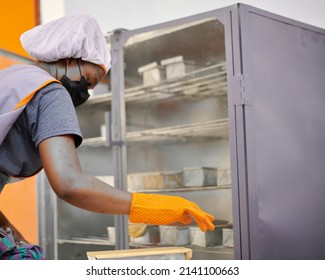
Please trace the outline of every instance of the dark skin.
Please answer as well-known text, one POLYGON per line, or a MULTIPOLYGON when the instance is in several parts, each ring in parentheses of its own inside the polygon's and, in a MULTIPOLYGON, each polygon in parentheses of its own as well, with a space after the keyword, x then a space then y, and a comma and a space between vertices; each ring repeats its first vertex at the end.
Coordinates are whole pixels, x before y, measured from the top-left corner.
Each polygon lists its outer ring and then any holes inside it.
POLYGON ((79 161, 74 144, 74 137, 70 135, 56 137, 49 138, 40 143, 39 150, 43 166, 52 188, 59 198, 77 207, 94 212, 112 214, 130 214, 131 193, 121 191, 104 183, 93 176, 85 173, 81 170, 79 161))
MULTIPOLYGON (((74 139, 74 135, 64 135, 46 139, 39 144, 38 148, 43 167, 52 188, 58 197, 67 202, 77 207, 87 210, 99 213, 129 215, 130 211, 132 197, 131 193, 122 191, 115 188, 82 171, 76 151, 74 139)), ((55 78, 59 80, 65 74, 72 80, 80 80, 80 73, 76 59, 67 59, 52 63, 37 63, 37 65, 50 73, 55 78), (67 64, 67 72, 65 66, 67 64)), ((89 83, 88 89, 94 88, 105 75, 104 70, 97 65, 80 60, 81 71, 83 75, 89 83)), ((27 242, 21 234, 8 220, 0 210, 0 226, 10 227, 12 229, 16 242, 22 241, 27 242)))

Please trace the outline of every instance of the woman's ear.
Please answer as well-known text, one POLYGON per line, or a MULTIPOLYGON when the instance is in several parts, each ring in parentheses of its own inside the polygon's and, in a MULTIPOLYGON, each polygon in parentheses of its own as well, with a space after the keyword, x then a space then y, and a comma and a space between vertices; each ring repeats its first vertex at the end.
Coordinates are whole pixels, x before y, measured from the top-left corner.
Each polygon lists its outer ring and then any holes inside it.
POLYGON ((62 59, 60 60, 56 62, 55 61, 56 67, 56 79, 60 80, 61 79, 64 74, 65 76, 67 62, 66 59, 62 59))

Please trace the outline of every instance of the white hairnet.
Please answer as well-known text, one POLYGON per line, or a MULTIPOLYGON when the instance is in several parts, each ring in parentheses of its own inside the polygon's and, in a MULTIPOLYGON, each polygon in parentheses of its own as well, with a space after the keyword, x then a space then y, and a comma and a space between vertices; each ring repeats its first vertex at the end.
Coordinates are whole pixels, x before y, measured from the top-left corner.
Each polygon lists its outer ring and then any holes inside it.
POLYGON ((111 58, 106 40, 97 22, 92 16, 85 14, 76 14, 71 16, 66 16, 52 21, 42 25, 37 26, 23 33, 20 38, 23 48, 33 57, 40 61, 47 62, 51 62, 66 58, 80 58, 85 61, 91 62, 100 66, 107 72, 111 66, 110 64, 111 58))

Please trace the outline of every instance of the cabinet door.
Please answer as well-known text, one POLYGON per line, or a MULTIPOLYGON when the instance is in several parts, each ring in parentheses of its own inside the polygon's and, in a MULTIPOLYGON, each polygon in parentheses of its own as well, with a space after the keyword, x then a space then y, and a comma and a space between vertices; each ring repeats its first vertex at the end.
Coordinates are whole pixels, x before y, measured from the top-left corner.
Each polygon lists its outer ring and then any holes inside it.
POLYGON ((248 104, 245 108, 245 119, 247 158, 249 219, 245 222, 249 224, 250 259, 323 259, 325 255, 324 237, 325 233, 325 194, 324 181, 325 151, 323 147, 325 140, 325 116, 324 112, 325 96, 324 92, 325 86, 325 31, 248 7, 242 6, 240 10, 241 24, 243 76, 248 104))
POLYGON ((130 247, 140 247, 145 245, 162 246, 190 246, 193 250, 193 259, 222 259, 233 258, 232 221, 232 192, 230 174, 229 130, 226 57, 225 50, 225 27, 212 13, 203 17, 190 18, 150 28, 124 33, 124 81, 126 112, 127 166, 127 183, 129 191, 182 196, 197 203, 206 211, 215 215, 216 231, 206 233, 201 232, 194 222, 187 226, 182 225, 152 226, 148 225, 141 236, 130 235, 130 247), (223 244, 223 232, 228 242, 223 244))

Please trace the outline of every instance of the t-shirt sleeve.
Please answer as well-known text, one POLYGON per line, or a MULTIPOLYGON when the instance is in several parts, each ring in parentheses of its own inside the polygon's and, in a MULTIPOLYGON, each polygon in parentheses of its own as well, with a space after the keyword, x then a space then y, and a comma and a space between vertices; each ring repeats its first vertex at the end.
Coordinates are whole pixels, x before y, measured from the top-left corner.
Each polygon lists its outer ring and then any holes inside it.
POLYGON ((82 144, 82 136, 76 112, 69 94, 63 86, 57 83, 51 83, 39 91, 28 104, 26 107, 26 112, 28 116, 29 127, 32 134, 32 138, 36 147, 44 140, 51 137, 70 134, 74 135, 76 148, 82 144))

